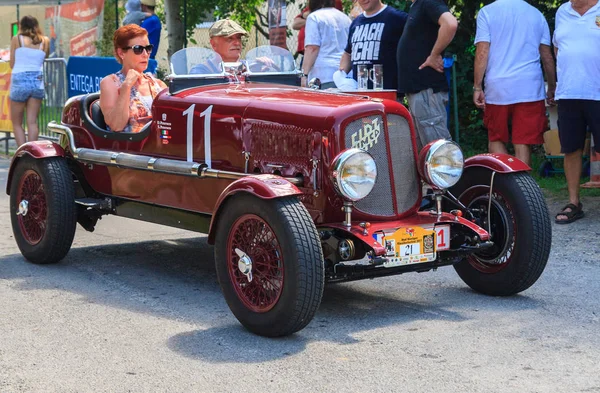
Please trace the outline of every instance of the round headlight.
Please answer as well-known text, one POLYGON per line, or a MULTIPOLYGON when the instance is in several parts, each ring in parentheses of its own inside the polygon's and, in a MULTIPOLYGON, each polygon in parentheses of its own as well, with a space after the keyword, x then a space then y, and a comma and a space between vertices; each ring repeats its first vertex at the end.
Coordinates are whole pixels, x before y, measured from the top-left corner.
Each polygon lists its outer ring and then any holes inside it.
POLYGON ((456 184, 462 175, 464 164, 464 159, 463 154, 460 148, 456 143, 446 140, 438 140, 431 143, 424 148, 420 155, 421 169, 421 174, 429 184, 441 189, 445 189, 451 187, 456 184))
POLYGON ((377 170, 375 162, 373 158, 370 154, 363 150, 355 148, 351 148, 342 152, 333 160, 332 164, 331 179, 337 192, 346 199, 352 201, 357 201, 366 197, 372 190, 376 182, 377 174, 377 170))

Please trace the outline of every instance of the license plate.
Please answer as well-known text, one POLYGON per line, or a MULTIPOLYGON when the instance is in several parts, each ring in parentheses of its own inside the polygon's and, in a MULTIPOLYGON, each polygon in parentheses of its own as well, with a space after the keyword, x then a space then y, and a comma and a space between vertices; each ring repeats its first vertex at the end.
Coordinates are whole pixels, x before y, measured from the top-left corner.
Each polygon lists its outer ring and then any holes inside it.
POLYGON ((414 227, 399 228, 392 234, 384 234, 382 238, 382 245, 385 247, 387 260, 384 264, 385 267, 392 267, 419 263, 430 262, 436 260, 436 252, 435 248, 436 240, 436 230, 414 227))

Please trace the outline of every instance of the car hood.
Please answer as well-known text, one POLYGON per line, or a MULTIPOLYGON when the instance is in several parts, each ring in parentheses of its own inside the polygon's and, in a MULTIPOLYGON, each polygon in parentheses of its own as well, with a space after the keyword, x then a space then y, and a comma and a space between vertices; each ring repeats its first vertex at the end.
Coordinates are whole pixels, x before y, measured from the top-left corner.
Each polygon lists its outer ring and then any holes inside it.
POLYGON ((359 95, 330 92, 277 84, 257 83, 242 84, 216 85, 186 90, 177 94, 178 98, 183 98, 188 102, 199 102, 224 103, 238 107, 245 107, 244 119, 249 120, 258 120, 318 129, 330 129, 335 123, 339 123, 348 117, 355 117, 362 112, 384 112, 384 106, 383 101, 359 95))

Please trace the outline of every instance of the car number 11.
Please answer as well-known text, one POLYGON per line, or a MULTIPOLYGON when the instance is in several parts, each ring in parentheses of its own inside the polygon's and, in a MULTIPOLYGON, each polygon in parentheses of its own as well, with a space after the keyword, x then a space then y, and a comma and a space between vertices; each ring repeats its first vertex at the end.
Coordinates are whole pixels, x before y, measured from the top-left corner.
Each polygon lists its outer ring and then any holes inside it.
MULTIPOLYGON (((204 134, 205 156, 205 162, 208 168, 212 168, 211 157, 211 134, 210 130, 213 105, 211 105, 199 115, 204 118, 204 134)), ((186 128, 187 132, 186 148, 187 156, 187 162, 193 162, 193 125, 195 104, 193 104, 183 112, 183 116, 187 116, 186 128)))

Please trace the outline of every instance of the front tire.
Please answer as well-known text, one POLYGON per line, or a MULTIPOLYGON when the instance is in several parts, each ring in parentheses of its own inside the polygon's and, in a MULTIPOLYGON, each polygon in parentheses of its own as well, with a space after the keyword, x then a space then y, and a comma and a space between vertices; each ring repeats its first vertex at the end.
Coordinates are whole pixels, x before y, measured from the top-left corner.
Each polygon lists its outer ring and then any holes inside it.
POLYGON ((216 235, 215 256, 217 276, 225 298, 231 310, 241 324, 254 333, 262 336, 273 337, 289 335, 302 329, 312 320, 320 304, 324 287, 324 261, 320 241, 312 219, 304 206, 295 198, 263 200, 250 195, 237 195, 228 201, 219 220, 216 235))
MULTIPOLYGON (((542 193, 539 187, 528 173, 520 172, 504 174, 497 173, 494 178, 490 215, 492 240, 495 244, 494 247, 472 254, 454 266, 461 279, 474 290, 488 295, 501 296, 510 296, 525 290, 535 283, 541 275, 548 261, 551 245, 551 225, 549 212, 542 193)), ((488 231, 489 186, 492 172, 484 168, 472 168, 451 191, 456 196, 469 208, 478 210, 477 223, 488 231)))
POLYGON ((22 157, 16 165, 12 180, 10 191, 10 210, 12 227, 16 242, 23 256, 31 262, 38 264, 47 264, 59 262, 68 252, 72 244, 76 227, 76 212, 74 188, 72 176, 65 159, 57 157, 41 159, 36 159, 29 157, 22 157))

